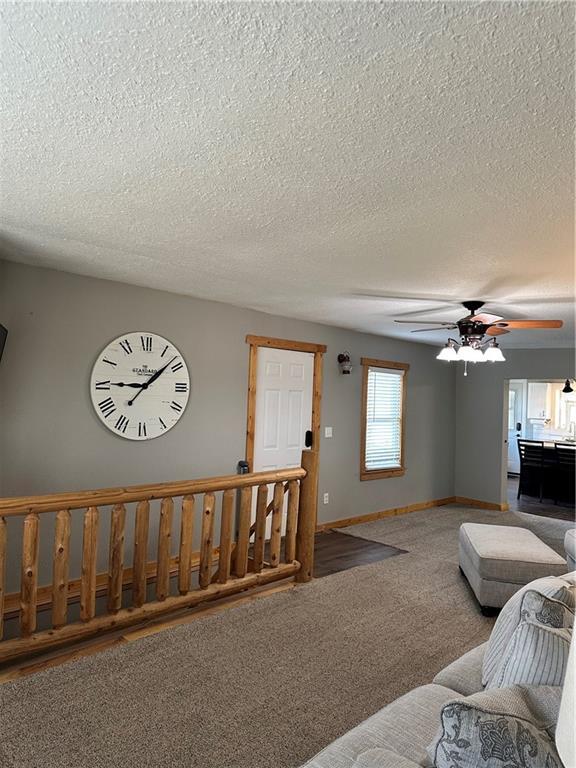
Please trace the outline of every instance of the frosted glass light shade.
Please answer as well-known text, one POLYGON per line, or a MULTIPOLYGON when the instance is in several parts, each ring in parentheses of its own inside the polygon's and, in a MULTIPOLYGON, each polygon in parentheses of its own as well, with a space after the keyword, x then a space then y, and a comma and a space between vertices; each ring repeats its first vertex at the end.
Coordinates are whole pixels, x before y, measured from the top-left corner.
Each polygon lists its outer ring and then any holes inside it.
POLYGON ((482 350, 478 348, 472 348, 472 354, 471 361, 476 363, 480 362, 484 362, 485 360, 484 354, 482 350))
POLYGON ((447 345, 442 348, 436 357, 436 359, 446 361, 454 361, 458 360, 458 355, 456 349, 451 345, 447 345))
POLYGON ((461 346, 457 353, 457 358, 458 360, 471 362, 475 360, 475 355, 474 353, 478 350, 474 350, 474 349, 468 345, 463 345, 465 346, 461 346))
POLYGON ((488 346, 484 353, 484 360, 492 362, 498 362, 505 361, 505 358, 500 348, 496 346, 488 346))

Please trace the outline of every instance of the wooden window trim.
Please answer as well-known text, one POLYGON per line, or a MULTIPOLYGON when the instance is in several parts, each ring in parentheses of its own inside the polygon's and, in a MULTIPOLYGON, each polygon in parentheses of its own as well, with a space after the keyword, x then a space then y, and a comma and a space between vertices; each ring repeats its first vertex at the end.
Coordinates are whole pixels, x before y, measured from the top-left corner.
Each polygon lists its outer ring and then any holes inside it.
POLYGON ((360 467, 360 477, 361 481, 403 476, 406 472, 405 459, 405 417, 407 386, 407 374, 410 364, 369 358, 361 358, 362 372, 362 397, 361 420, 360 467), (367 470, 365 466, 367 393, 368 385, 368 371, 370 367, 374 367, 404 371, 402 391, 401 434, 401 446, 400 467, 385 469, 367 470))
POLYGON ((323 355, 326 351, 326 345, 262 336, 246 335, 246 343, 250 345, 249 363, 246 437, 245 458, 251 471, 253 470, 257 382, 257 370, 258 348, 265 347, 310 353, 314 354, 312 416, 313 449, 320 452, 320 442, 321 406, 323 373, 323 355))
POLYGON ((327 348, 326 345, 317 344, 277 338, 247 335, 246 342, 252 346, 257 347, 263 346, 272 348, 313 353, 325 353, 327 348))

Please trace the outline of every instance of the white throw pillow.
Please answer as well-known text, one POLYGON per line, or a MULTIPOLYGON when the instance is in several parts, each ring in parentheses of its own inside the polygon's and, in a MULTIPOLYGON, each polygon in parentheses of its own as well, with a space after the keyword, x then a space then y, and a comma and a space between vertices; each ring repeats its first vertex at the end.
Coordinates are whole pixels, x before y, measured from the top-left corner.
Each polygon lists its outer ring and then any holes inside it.
POLYGON ((515 630, 508 644, 497 669, 486 688, 504 688, 514 685, 539 686, 562 686, 567 668, 572 632, 569 628, 556 629, 530 620, 523 620, 515 630))
POLYGON ((523 587, 510 598, 501 611, 490 636, 483 661, 482 676, 483 685, 488 685, 499 665, 503 654, 516 628, 522 619, 521 611, 524 594, 530 590, 561 603, 574 613, 576 600, 576 572, 560 577, 551 576, 538 579, 523 587))

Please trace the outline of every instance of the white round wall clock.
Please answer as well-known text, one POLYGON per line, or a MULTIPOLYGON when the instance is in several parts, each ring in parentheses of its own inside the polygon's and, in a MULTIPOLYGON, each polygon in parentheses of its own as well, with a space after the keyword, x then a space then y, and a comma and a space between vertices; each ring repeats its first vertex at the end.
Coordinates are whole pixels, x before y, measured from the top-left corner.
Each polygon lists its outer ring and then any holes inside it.
POLYGON ((99 354, 92 371, 90 386, 91 399, 96 413, 105 426, 118 436, 132 440, 147 440, 158 437, 174 427, 183 414, 189 398, 190 378, 186 364, 178 349, 166 339, 153 333, 136 331, 120 336, 108 344, 99 354))

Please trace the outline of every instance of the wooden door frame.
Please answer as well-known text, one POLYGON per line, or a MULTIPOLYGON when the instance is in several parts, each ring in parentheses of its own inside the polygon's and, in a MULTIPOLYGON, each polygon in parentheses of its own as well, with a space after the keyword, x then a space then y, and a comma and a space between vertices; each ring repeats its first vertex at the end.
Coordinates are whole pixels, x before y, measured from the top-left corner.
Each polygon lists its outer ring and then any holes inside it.
POLYGON ((310 353, 314 354, 313 379, 312 418, 313 448, 319 452, 320 444, 321 406, 323 370, 323 355, 326 351, 326 345, 269 337, 246 335, 246 343, 250 344, 249 361, 247 411, 246 443, 245 458, 249 466, 249 470, 253 471, 257 385, 257 371, 258 347, 264 347, 310 353))

